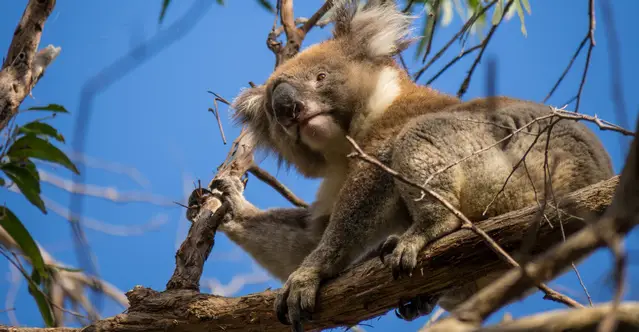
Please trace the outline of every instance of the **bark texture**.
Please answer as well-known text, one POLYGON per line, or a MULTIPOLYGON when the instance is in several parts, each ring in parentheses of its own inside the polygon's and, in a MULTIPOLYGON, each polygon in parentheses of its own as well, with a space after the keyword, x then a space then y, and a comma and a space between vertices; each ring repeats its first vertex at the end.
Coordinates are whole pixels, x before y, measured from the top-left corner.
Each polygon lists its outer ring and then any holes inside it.
MULTIPOLYGON (((390 270, 377 259, 373 259, 350 269, 322 286, 317 309, 312 322, 306 325, 307 329, 350 326, 383 314, 395 307, 400 297, 409 297, 422 293, 438 293, 458 283, 471 280, 498 266, 506 266, 482 240, 470 230, 460 230, 432 244, 421 253, 417 270, 413 277, 393 281, 390 270)), ((268 290, 263 292, 235 298, 229 298, 199 293, 194 290, 176 289, 159 292, 139 286, 126 293, 131 305, 127 312, 95 323, 82 330, 89 331, 288 331, 289 327, 279 323, 274 315, 273 304, 275 292, 268 290)), ((583 221, 579 218, 568 216, 579 211, 600 215, 610 203, 618 183, 618 176, 575 192, 559 206, 564 212, 561 216, 567 237, 584 227, 583 221)), ((483 221, 477 224, 507 250, 517 249, 522 241, 522 236, 532 223, 539 221, 537 205, 483 221)), ((546 214, 555 227, 551 227, 545 222, 540 226, 538 241, 532 253, 539 253, 562 241, 561 232, 555 210, 548 207, 546 214)))

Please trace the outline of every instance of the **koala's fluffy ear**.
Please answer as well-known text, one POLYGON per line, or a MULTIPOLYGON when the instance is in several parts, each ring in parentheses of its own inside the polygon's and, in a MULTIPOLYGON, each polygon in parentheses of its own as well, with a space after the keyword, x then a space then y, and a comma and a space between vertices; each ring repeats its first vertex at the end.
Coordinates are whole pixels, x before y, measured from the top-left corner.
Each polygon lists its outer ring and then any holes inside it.
POLYGON ((258 140, 263 139, 268 140, 269 133, 268 128, 269 121, 266 109, 265 110, 266 89, 265 85, 261 85, 255 87, 243 89, 233 101, 231 106, 235 111, 233 117, 235 121, 249 126, 249 127, 258 140))
POLYGON ((398 10, 393 0, 370 0, 361 8, 356 0, 334 0, 334 12, 332 19, 334 23, 333 39, 345 40, 347 45, 352 48, 351 54, 359 54, 363 51, 364 55, 372 58, 385 57, 392 57, 407 48, 414 39, 410 39, 412 18, 398 10))

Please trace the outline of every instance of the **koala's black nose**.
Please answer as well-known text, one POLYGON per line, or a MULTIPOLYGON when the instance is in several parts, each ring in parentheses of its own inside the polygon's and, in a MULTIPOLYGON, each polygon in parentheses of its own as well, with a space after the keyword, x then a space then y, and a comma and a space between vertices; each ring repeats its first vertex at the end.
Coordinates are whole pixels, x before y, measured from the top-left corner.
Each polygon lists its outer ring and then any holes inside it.
POLYGON ((300 100, 298 91, 290 84, 285 82, 283 82, 276 85, 272 94, 272 107, 276 116, 287 125, 295 121, 299 114, 303 109, 303 104, 300 100))

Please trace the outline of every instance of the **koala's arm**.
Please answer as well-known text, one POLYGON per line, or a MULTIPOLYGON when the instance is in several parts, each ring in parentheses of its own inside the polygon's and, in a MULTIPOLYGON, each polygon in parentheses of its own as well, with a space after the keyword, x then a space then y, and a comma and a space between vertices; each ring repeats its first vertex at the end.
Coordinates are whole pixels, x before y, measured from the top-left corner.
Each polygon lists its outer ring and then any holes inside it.
POLYGON ((215 188, 224 193, 222 197, 229 202, 233 217, 232 219, 221 224, 218 229, 227 235, 229 239, 248 252, 257 263, 281 281, 285 281, 289 274, 293 272, 303 260, 317 245, 321 236, 321 230, 314 226, 320 220, 312 221, 311 216, 311 208, 279 208, 264 210, 260 210, 244 198, 242 182, 235 178, 216 179, 215 188))
POLYGON ((360 161, 353 161, 356 163, 346 180, 332 212, 329 223, 318 245, 294 272, 289 277, 275 301, 275 306, 278 318, 283 323, 293 323, 296 331, 301 330, 300 326, 304 312, 313 311, 316 303, 317 292, 321 281, 334 276, 379 243, 388 233, 396 230, 391 226, 402 222, 388 217, 398 205, 394 194, 392 176, 373 165, 360 161))

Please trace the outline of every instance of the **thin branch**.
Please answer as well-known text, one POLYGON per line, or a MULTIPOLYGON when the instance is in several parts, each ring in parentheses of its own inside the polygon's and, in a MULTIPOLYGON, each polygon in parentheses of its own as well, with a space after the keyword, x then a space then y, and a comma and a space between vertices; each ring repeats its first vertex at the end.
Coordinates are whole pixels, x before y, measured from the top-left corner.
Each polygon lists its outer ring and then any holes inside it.
POLYGON ((425 62, 427 58, 431 51, 432 42, 435 34, 438 19, 440 10, 440 6, 441 0, 434 0, 432 7, 433 12, 429 15, 428 15, 431 19, 427 23, 427 30, 429 33, 427 37, 428 39, 425 52, 422 59, 422 62, 425 62))
POLYGON ((510 0, 504 9, 498 23, 493 25, 489 31, 489 33, 481 44, 481 48, 466 77, 462 83, 457 93, 457 97, 460 98, 465 94, 469 86, 472 76, 484 53, 497 28, 501 25, 505 15, 508 11, 511 6, 516 0, 510 0))
MULTIPOLYGON (((314 26, 318 25, 319 20, 328 12, 333 5, 333 0, 326 0, 324 4, 304 23, 300 30, 301 30, 302 34, 301 38, 304 39, 306 35, 314 26)), ((329 21, 327 22, 322 22, 322 26, 326 25, 329 21)))
MULTIPOLYGON (((502 332, 506 331, 511 332, 538 331, 592 331, 605 317, 606 313, 610 311, 612 305, 609 303, 581 309, 563 310, 557 310, 541 313, 526 317, 477 329, 477 332, 502 332)), ((624 328, 619 331, 628 331, 634 329, 639 329, 639 302, 627 302, 618 307, 619 318, 624 324, 624 328)))
POLYGON ((210 93, 214 95, 215 96, 214 101, 214 108, 209 108, 208 110, 212 112, 215 115, 221 135, 224 144, 226 145, 226 139, 221 121, 221 119, 219 113, 219 108, 217 102, 218 101, 220 101, 227 105, 231 105, 226 99, 211 91, 207 91, 210 93))
MULTIPOLYGON (((427 64, 423 66, 420 70, 413 75, 413 80, 416 82, 430 66, 442 56, 448 48, 452 45, 454 41, 460 38, 464 32, 468 30, 476 21, 476 20, 495 4, 499 0, 493 0, 479 11, 473 14, 460 30, 448 41, 446 45, 439 50, 427 64)), ((455 62, 461 57, 459 55, 458 58, 455 62)), ((446 67, 450 67, 450 63, 446 67)))
POLYGON ((472 53, 479 49, 483 48, 483 44, 479 44, 479 45, 474 46, 464 51, 452 59, 444 66, 431 78, 427 81, 425 85, 429 85, 431 84, 449 68, 453 65, 458 61, 467 55, 472 53))
POLYGON ((587 36, 583 38, 577 49, 571 58, 568 65, 567 66, 551 90, 544 99, 542 103, 546 103, 548 100, 554 93, 570 70, 574 62, 589 39, 587 34, 587 36))
POLYGON ((300 198, 295 195, 294 193, 265 170, 254 164, 247 170, 252 174, 262 181, 269 185, 295 206, 300 207, 307 208, 310 206, 300 198))
POLYGON ((575 112, 577 113, 579 111, 579 107, 581 103, 581 98, 587 75, 590 65, 592 51, 595 45, 594 30, 595 32, 595 17, 594 0, 589 0, 589 18, 590 16, 589 25, 589 30, 587 36, 589 41, 589 45, 587 53, 581 80, 578 91, 576 99, 575 112))

